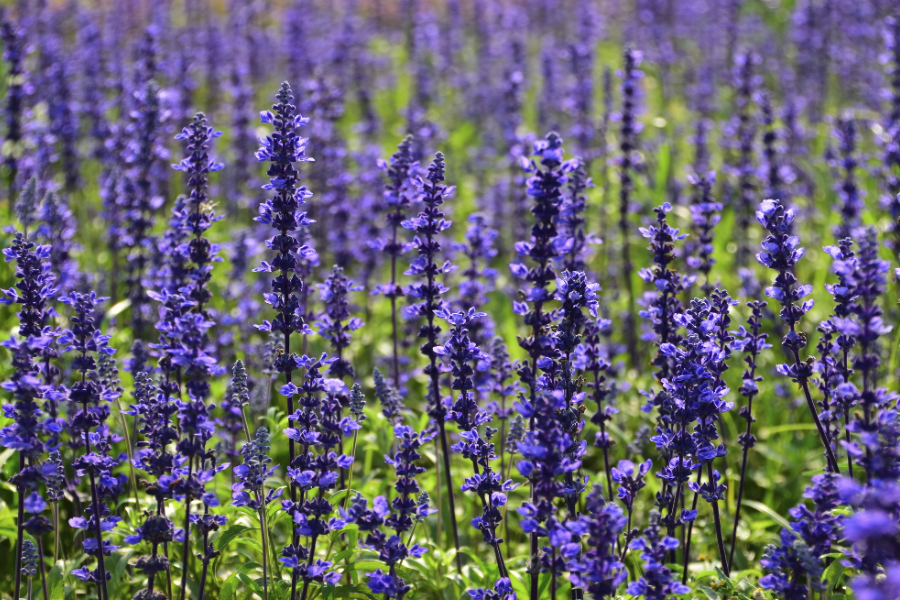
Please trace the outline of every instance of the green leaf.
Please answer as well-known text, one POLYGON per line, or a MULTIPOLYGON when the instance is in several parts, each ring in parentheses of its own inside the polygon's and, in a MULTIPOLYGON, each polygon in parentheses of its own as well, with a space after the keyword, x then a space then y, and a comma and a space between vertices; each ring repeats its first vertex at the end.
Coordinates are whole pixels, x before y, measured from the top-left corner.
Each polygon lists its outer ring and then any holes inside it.
POLYGON ((50 600, 64 600, 65 596, 64 573, 62 562, 58 561, 51 569, 48 575, 48 588, 50 595, 50 600))
POLYGON ((260 587, 245 574, 256 569, 262 569, 260 564, 253 562, 248 562, 241 567, 238 571, 232 574, 227 578, 222 587, 220 593, 220 600, 230 600, 235 597, 235 593, 243 583, 251 585, 258 590, 260 587))
POLYGON ((824 572, 821 580, 828 583, 829 588, 834 589, 836 585, 840 583, 846 568, 842 560, 837 560, 833 561, 824 572))
POLYGON ((220 535, 218 537, 215 542, 215 546, 217 550, 221 551, 233 540, 239 536, 244 532, 249 530, 251 528, 241 525, 233 525, 226 530, 220 535))
MULTIPOLYGON (((766 505, 756 501, 745 499, 743 505, 754 509, 767 515, 784 528, 789 529, 792 528, 786 519, 766 505)), ((799 428, 800 424, 794 426, 799 428)))
POLYGON ((105 561, 107 570, 111 575, 109 588, 109 592, 112 596, 116 592, 124 572, 128 565, 128 561, 132 553, 130 551, 124 554, 116 552, 111 554, 105 561))

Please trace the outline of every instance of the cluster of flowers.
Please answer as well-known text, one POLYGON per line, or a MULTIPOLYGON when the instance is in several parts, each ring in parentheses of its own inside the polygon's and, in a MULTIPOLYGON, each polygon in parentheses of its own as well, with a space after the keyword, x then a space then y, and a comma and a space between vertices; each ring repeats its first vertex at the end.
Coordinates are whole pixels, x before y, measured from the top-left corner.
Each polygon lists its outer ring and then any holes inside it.
MULTIPOLYGON (((622 56, 620 110, 612 111, 612 75, 606 71, 603 122, 594 124, 593 81, 600 15, 591 2, 577 0, 579 20, 564 48, 552 8, 475 2, 479 43, 473 53, 464 48, 463 5, 449 1, 445 24, 431 6, 410 5, 406 55, 414 88, 405 119, 409 134, 388 160, 379 160, 378 60, 367 47, 376 34, 350 9, 340 27, 318 27, 319 8, 299 6, 285 12, 287 72, 316 75, 302 87, 301 116, 291 86, 284 82, 260 122, 269 129, 254 156, 267 170, 255 223, 221 245, 215 199, 221 193, 237 221, 253 204, 247 161, 253 86, 272 74, 273 19, 255 3, 235 8, 227 37, 216 14, 201 28, 173 29, 161 19, 129 47, 133 22, 123 13, 76 7, 77 29, 55 7, 21 5, 21 28, 6 20, 0 28, 6 66, 4 164, 9 199, 20 197, 5 259, 15 265, 15 282, 2 297, 18 310, 5 347, 11 357, 0 445, 13 451, 16 529, 14 598, 37 577, 48 600, 47 556, 59 556, 61 527, 74 528, 84 557, 72 574, 104 600, 114 594, 106 561, 123 543, 140 548, 138 600, 213 596, 218 534, 233 514, 259 519, 263 598, 274 588, 292 600, 307 600, 355 572, 331 553, 351 523, 380 565, 362 573, 369 593, 389 598, 411 598, 428 546, 417 542, 432 514, 448 518, 458 573, 465 573, 457 506, 475 506, 470 535, 493 555, 481 583, 466 582, 474 600, 556 597, 562 589, 603 599, 623 594, 661 599, 688 593, 693 532, 710 512, 721 571, 733 573, 764 369, 758 367, 776 334, 786 358, 775 373, 794 384, 820 443, 825 465, 763 558, 760 585, 779 598, 802 600, 844 585, 862 599, 896 598, 900 589, 900 423, 897 394, 884 387, 889 322, 883 305, 891 269, 876 227, 867 227, 862 128, 850 114, 834 120, 836 149, 828 149, 839 219, 825 252, 832 260, 833 313, 817 325, 816 357, 809 353, 813 286, 801 282, 804 266, 794 202, 812 178, 798 158, 808 142, 787 99, 781 114, 756 70, 779 60, 748 49, 736 52, 740 14, 736 3, 725 35, 710 41, 710 63, 695 74, 697 125, 690 195, 665 178, 653 220, 640 229, 650 253, 637 257, 631 236, 651 172, 642 150, 642 60, 651 60, 668 103, 677 51, 667 44, 695 27, 648 5, 631 26, 647 54, 629 48, 622 56), (395 476, 383 495, 367 498, 352 487, 357 444, 366 417, 362 367, 371 367, 390 450, 383 457, 395 476), (79 270, 78 222, 67 200, 81 188, 88 161, 96 161, 113 283, 79 270), (425 151, 447 134, 431 120, 440 72, 470 105, 465 112, 488 142, 469 150, 473 174, 425 151), (353 335, 364 325, 349 298, 360 290, 387 298, 391 348, 377 368, 358 354, 353 335), (190 107, 200 99, 192 52, 201 46, 208 63, 203 98, 215 118, 220 100, 233 110, 229 144, 238 164, 216 190, 210 176, 225 166, 209 154, 219 132, 190 107), (706 140, 714 103, 708 80, 731 67, 735 113, 723 133, 728 147, 719 196, 706 140), (604 299, 594 274, 588 198, 596 169, 605 199, 616 184, 618 230, 603 257, 604 299), (521 284, 511 310, 525 322, 515 363, 487 312, 503 290, 496 257, 514 248, 510 272, 521 284), (541 129, 572 132, 579 158, 566 159, 562 135, 523 136, 530 30, 544 35, 537 117, 541 129), (616 397, 639 377, 654 428, 636 432, 628 448, 616 449, 616 397), (739 302, 720 286, 717 246, 726 206, 736 225, 734 266, 743 279, 739 302), (451 243, 454 187, 445 180, 472 174, 482 190, 461 243, 451 243), (124 410, 113 339, 128 328, 134 343, 125 367, 133 379, 133 402, 124 410), (171 200, 165 124, 175 123, 186 193, 171 200), (510 523, 527 538, 526 583, 513 574, 510 523), (753 214, 764 236, 755 260, 773 273, 771 286, 759 286, 750 244, 753 214), (343 136, 344 103, 353 91, 362 116, 352 144, 343 136), (214 268, 228 249, 232 279, 218 297, 214 268), (729 448, 723 430, 739 400, 743 431, 729 448), (321 158, 308 177, 322 199, 307 207, 307 145, 321 158), (740 446, 740 467, 733 511, 725 481, 740 446), (738 353, 746 364, 734 393, 725 381, 738 353), (225 87, 215 66, 227 50, 235 51, 225 87), (313 40, 326 42, 328 70, 316 69, 313 40), (63 57, 76 37, 80 80, 63 57), (218 497, 230 463, 232 510, 218 497), (215 401, 225 364, 234 368, 228 392, 215 401), (262 418, 276 424, 283 405, 286 428, 250 427, 262 418), (825 579, 834 560, 849 574, 838 582, 825 579), (620 123, 615 151, 605 141, 613 121, 620 123), (435 466, 434 503, 422 475, 435 466), (289 530, 276 547, 273 516, 289 530), (272 447, 287 446, 287 464, 273 458, 272 447), (672 225, 688 214, 692 237, 672 225), (412 346, 418 345, 425 366, 417 372, 412 346), (124 293, 114 282, 124 258, 124 293), (335 260, 325 277, 322 257, 335 260), (465 71, 471 53, 479 66, 465 71)), ((858 78, 876 48, 865 12, 830 7, 850 24, 834 41, 850 95, 890 97, 890 114, 880 127, 882 203, 895 222, 900 213, 900 19, 884 20, 888 95, 858 78)), ((797 99, 813 123, 831 73, 814 47, 823 36, 815 3, 797 3, 798 87, 815 91, 797 99)), ((892 251, 900 251, 900 226, 892 221, 885 236, 892 251)))

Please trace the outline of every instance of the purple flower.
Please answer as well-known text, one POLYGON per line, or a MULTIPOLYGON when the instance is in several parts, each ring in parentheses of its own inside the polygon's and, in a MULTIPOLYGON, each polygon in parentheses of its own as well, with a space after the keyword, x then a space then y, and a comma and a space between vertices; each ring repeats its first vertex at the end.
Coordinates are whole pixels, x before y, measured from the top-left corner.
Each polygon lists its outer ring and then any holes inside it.
POLYGON ((643 575, 636 580, 628 584, 626 593, 637 596, 643 596, 649 600, 666 600, 672 595, 683 594, 690 591, 689 587, 680 583, 673 579, 671 571, 666 565, 666 555, 679 546, 679 542, 671 537, 661 537, 659 529, 659 513, 651 510, 649 524, 645 531, 643 536, 633 540, 630 544, 631 549, 640 551, 643 559, 643 575))
POLYGON ((383 496, 376 497, 370 508, 367 500, 358 494, 351 500, 346 512, 341 508, 341 517, 358 525, 360 531, 366 534, 360 546, 375 552, 388 568, 388 574, 380 569, 367 575, 369 589, 376 594, 384 594, 389 598, 402 598, 412 588, 396 574, 396 568, 407 556, 421 557, 427 550, 417 544, 409 546, 404 542, 405 534, 430 514, 437 511, 430 508, 427 494, 423 493, 416 497, 420 490, 414 477, 426 471, 416 463, 421 457, 419 449, 434 438, 434 434, 429 432, 418 433, 409 426, 395 425, 393 434, 399 441, 399 450, 392 456, 385 457, 388 463, 396 472, 395 490, 397 495, 389 504, 383 496), (393 530, 394 535, 388 535, 383 528, 393 530))
POLYGON ((319 330, 320 335, 330 343, 333 354, 336 358, 329 368, 329 374, 340 379, 356 376, 352 364, 344 356, 345 350, 350 344, 352 332, 363 326, 362 320, 351 316, 347 298, 349 293, 362 290, 362 286, 356 286, 343 273, 343 269, 335 266, 324 284, 318 284, 321 299, 326 307, 316 324, 319 330))
MULTIPOLYGON (((14 148, 18 147, 23 137, 22 124, 22 116, 24 101, 28 84, 24 63, 26 55, 26 44, 23 33, 11 22, 4 19, 0 28, 0 37, 4 46, 3 58, 8 64, 7 69, 9 84, 6 92, 4 109, 6 128, 4 140, 14 148)), ((8 171, 8 200, 11 204, 17 196, 16 182, 19 169, 18 159, 20 155, 16 152, 8 152, 4 158, 4 163, 8 171)))
POLYGON ((232 485, 232 506, 247 506, 256 511, 265 510, 266 506, 281 495, 281 490, 269 490, 267 495, 264 490, 265 482, 275 471, 275 467, 268 465, 273 461, 268 455, 270 448, 270 441, 268 431, 265 427, 260 427, 257 431, 254 438, 243 445, 241 450, 242 464, 235 467, 234 472, 237 482, 232 485))
POLYGON ((801 362, 800 352, 807 344, 806 337, 798 328, 799 321, 813 306, 812 299, 796 304, 812 292, 812 285, 800 285, 794 273, 795 267, 804 254, 804 249, 799 246, 799 238, 791 234, 791 226, 795 216, 794 209, 787 209, 777 200, 764 200, 756 212, 757 221, 769 232, 761 244, 762 251, 756 255, 758 263, 777 272, 773 285, 766 289, 766 295, 778 301, 782 305, 781 318, 789 329, 781 344, 793 359, 793 363, 778 365, 778 371, 800 384, 805 396, 808 408, 816 425, 820 438, 825 449, 830 470, 840 472, 829 436, 822 424, 810 393, 809 381, 815 370, 815 358, 801 362))
POLYGON ((687 265, 703 274, 702 292, 708 296, 715 287, 711 279, 710 274, 716 261, 712 256, 714 249, 714 229, 721 219, 722 204, 715 201, 712 196, 712 187, 715 183, 716 175, 714 171, 703 176, 693 175, 688 176, 689 181, 699 191, 695 193, 696 201, 690 207, 694 233, 696 237, 693 247, 693 254, 686 259, 687 265))

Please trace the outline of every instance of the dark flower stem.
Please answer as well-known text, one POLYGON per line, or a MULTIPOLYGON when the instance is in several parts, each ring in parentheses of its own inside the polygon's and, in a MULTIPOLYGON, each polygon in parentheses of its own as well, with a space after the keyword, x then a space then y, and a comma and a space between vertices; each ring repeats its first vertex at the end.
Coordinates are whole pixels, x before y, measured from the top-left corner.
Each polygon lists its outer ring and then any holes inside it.
MULTIPOLYGON (((683 544, 684 549, 683 558, 683 566, 682 583, 686 583, 688 575, 688 567, 690 560, 690 551, 694 521, 694 519, 688 523, 686 537, 686 539, 683 544)), ((696 510, 697 505, 698 503, 699 493, 695 492, 693 497, 691 510, 696 510)), ((697 474, 697 481, 696 481, 698 488, 702 481, 702 469, 698 469, 697 474)))
MULTIPOLYGON (((729 576, 730 570, 725 548, 720 513, 717 499, 711 502, 713 512, 718 548, 724 573, 729 576)), ((706 461, 708 479, 712 482, 716 481, 714 480, 712 467, 712 461, 706 461)))
MULTIPOLYGON (((181 600, 186 600, 186 585, 188 573, 190 550, 190 538, 191 524, 190 520, 191 506, 191 494, 189 488, 185 498, 185 515, 183 533, 182 568, 182 572, 181 591, 180 596, 181 600)), ((193 455, 188 459, 188 471, 186 481, 190 482, 193 475, 193 455)))

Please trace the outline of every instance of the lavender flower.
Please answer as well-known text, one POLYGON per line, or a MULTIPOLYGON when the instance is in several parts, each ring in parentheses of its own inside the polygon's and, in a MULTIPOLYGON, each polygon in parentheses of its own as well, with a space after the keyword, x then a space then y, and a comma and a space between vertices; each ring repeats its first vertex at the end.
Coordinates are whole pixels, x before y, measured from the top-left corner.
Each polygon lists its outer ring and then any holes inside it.
POLYGON ((843 171, 843 176, 836 188, 837 195, 840 203, 837 208, 841 216, 841 221, 834 232, 838 239, 849 237, 860 224, 860 216, 865 207, 864 192, 857 184, 855 171, 857 166, 856 149, 856 124, 852 118, 841 118, 836 122, 835 136, 838 141, 840 156, 839 164, 843 171))
POLYGON ((617 538, 625 525, 625 518, 619 508, 605 499, 599 485, 586 497, 585 512, 580 518, 586 530, 588 551, 584 553, 579 561, 573 560, 566 565, 572 573, 572 582, 574 586, 586 587, 596 600, 613 597, 617 589, 627 576, 624 565, 619 559, 614 550, 617 538))
POLYGON ((715 287, 711 279, 710 274, 716 261, 712 256, 714 249, 714 229, 721 219, 722 205, 714 200, 711 193, 717 176, 714 171, 704 176, 690 175, 687 180, 698 189, 697 202, 690 206, 691 215, 693 224, 693 231, 696 237, 693 254, 687 258, 687 265, 703 274, 703 282, 701 288, 704 295, 708 296, 715 287))
MULTIPOLYGON (((7 186, 8 204, 11 209, 17 194, 17 179, 19 168, 19 147, 23 138, 22 123, 22 116, 24 100, 27 89, 27 75, 24 68, 25 50, 24 34, 11 22, 4 19, 0 27, 0 37, 4 45, 3 59, 8 63, 6 96, 4 109, 6 128, 4 143, 9 146, 5 149, 3 160, 8 172, 7 186)), ((15 592, 18 594, 18 585, 15 592)))
POLYGON ((367 500, 358 494, 353 498, 347 511, 340 511, 346 520, 357 524, 360 532, 367 534, 363 540, 364 547, 378 553, 379 559, 389 568, 387 573, 380 569, 368 574, 367 586, 375 594, 383 594, 387 598, 402 599, 412 588, 397 575, 396 569, 406 557, 420 558, 428 550, 417 544, 404 543, 403 536, 418 522, 434 512, 427 502, 427 497, 415 499, 420 489, 415 477, 426 470, 415 463, 421 458, 418 450, 433 439, 433 434, 426 432, 418 433, 407 425, 395 425, 394 435, 399 441, 399 450, 392 456, 385 457, 388 463, 395 469, 397 477, 395 487, 397 495, 389 504, 383 496, 376 497, 370 509, 367 500), (383 530, 385 526, 394 532, 391 536, 383 530))
POLYGON ((620 171, 619 210, 618 224, 622 247, 622 274, 628 298, 628 312, 626 318, 626 336, 631 364, 635 365, 637 361, 636 335, 634 319, 635 307, 635 297, 632 280, 632 267, 630 243, 630 225, 628 216, 632 211, 631 205, 634 188, 634 169, 640 162, 640 156, 638 152, 638 136, 642 128, 637 120, 640 97, 640 82, 644 74, 640 69, 642 53, 627 48, 624 53, 624 64, 622 74, 622 99, 619 167, 620 171))
POLYGON ((77 458, 74 465, 78 475, 88 474, 91 491, 91 505, 85 512, 86 517, 71 517, 68 522, 72 527, 85 530, 85 537, 82 543, 85 553, 96 558, 98 567, 94 570, 84 567, 72 572, 81 580, 95 583, 103 597, 107 597, 106 586, 112 575, 106 572, 103 557, 111 554, 117 547, 103 539, 103 532, 112 530, 121 519, 111 514, 105 500, 115 499, 118 482, 111 472, 118 462, 108 455, 110 445, 100 435, 100 430, 109 414, 109 408, 101 403, 108 400, 94 376, 97 366, 93 352, 114 353, 108 345, 109 336, 100 333, 96 326, 95 306, 105 300, 94 293, 86 294, 71 292, 68 296, 62 297, 60 301, 71 306, 75 313, 71 321, 73 326, 58 339, 67 352, 74 352, 73 369, 80 374, 80 379, 74 383, 69 391, 69 400, 77 408, 80 404, 81 412, 74 412, 72 427, 84 445, 84 454, 77 458), (92 451, 92 442, 97 445, 92 451))
POLYGON ((329 341, 336 359, 331 365, 329 373, 335 377, 341 379, 348 377, 354 377, 355 373, 351 362, 344 357, 344 352, 351 342, 350 334, 364 325, 362 320, 356 317, 351 317, 347 297, 350 292, 360 291, 363 286, 355 286, 351 280, 344 276, 342 268, 335 266, 331 274, 324 284, 318 284, 321 300, 325 305, 325 310, 316 324, 322 337, 329 341))
POLYGON ((511 480, 502 483, 502 474, 494 471, 490 463, 497 458, 491 440, 498 431, 487 425, 483 438, 479 430, 480 426, 490 421, 491 417, 477 405, 474 393, 474 370, 472 364, 485 356, 477 345, 469 339, 466 325, 484 315, 471 309, 466 313, 451 313, 445 309, 437 310, 435 315, 451 324, 450 339, 442 346, 435 346, 434 352, 449 359, 452 365, 452 389, 459 393, 447 416, 448 420, 455 421, 461 430, 462 441, 452 448, 472 462, 474 475, 466 479, 460 490, 475 492, 480 497, 483 514, 472 521, 473 526, 481 531, 484 541, 492 547, 501 577, 508 575, 500 546, 504 540, 496 535, 502 519, 501 509, 505 506, 507 499, 506 492, 515 488, 511 480))
POLYGON ((796 330, 800 318, 812 308, 813 300, 804 301, 802 305, 795 304, 811 292, 812 285, 799 285, 794 273, 794 268, 805 252, 799 246, 799 238, 790 234, 790 228, 795 216, 794 209, 787 209, 777 200, 764 200, 756 212, 757 220, 769 233, 761 245, 762 250, 756 257, 760 264, 777 272, 773 286, 766 289, 766 295, 782 305, 781 318, 790 330, 782 340, 782 344, 794 360, 793 364, 780 364, 777 371, 800 384, 826 453, 830 471, 839 472, 839 468, 827 434, 821 422, 809 388, 809 380, 814 372, 815 359, 801 362, 800 352, 806 345, 806 336, 796 330))
POLYGON ((739 414, 746 422, 746 430, 739 436, 738 441, 742 448, 741 472, 737 496, 729 559, 729 564, 733 564, 733 558, 737 540, 737 532, 740 516, 749 451, 755 446, 756 438, 752 433, 752 425, 756 420, 753 416, 753 401, 758 393, 758 384, 763 378, 757 374, 757 361, 760 353, 770 348, 770 344, 766 343, 767 333, 760 333, 764 303, 760 301, 752 301, 747 304, 752 313, 747 322, 747 327, 741 326, 734 334, 735 339, 732 343, 732 350, 745 353, 744 361, 747 366, 742 374, 742 384, 738 390, 747 400, 746 405, 741 408, 739 414))
POLYGON ((628 584, 627 593, 636 596, 643 596, 649 600, 665 600, 673 595, 682 594, 689 592, 689 587, 674 580, 670 569, 665 565, 667 554, 677 548, 679 544, 678 540, 668 536, 660 537, 660 516, 658 512, 651 510, 648 527, 644 531, 644 535, 634 540, 629 544, 631 549, 640 551, 643 559, 643 575, 636 580, 628 584))
POLYGON ((404 211, 414 199, 415 181, 418 165, 412 153, 413 136, 407 136, 398 146, 398 150, 390 157, 390 162, 379 160, 378 168, 386 172, 389 183, 385 185, 383 196, 387 224, 390 228, 391 236, 389 240, 378 240, 377 244, 382 252, 391 257, 391 277, 389 283, 378 286, 374 292, 388 297, 391 303, 393 352, 392 357, 392 380, 395 388, 400 390, 399 353, 396 301, 403 293, 403 288, 397 284, 396 276, 397 260, 409 247, 398 238, 399 228, 405 220, 404 211))
POLYGON ((292 543, 283 549, 281 562, 292 569, 292 596, 299 580, 303 581, 300 599, 305 600, 311 581, 322 582, 332 585, 340 578, 340 574, 329 570, 333 563, 315 559, 316 544, 320 537, 341 529, 346 521, 331 516, 334 508, 325 496, 327 491, 334 488, 339 476, 337 470, 349 468, 354 458, 338 454, 334 451, 340 444, 341 435, 348 436, 360 427, 358 422, 348 417, 340 418, 341 405, 337 399, 329 395, 324 400, 318 395, 327 388, 320 370, 332 362, 325 354, 318 359, 305 356, 296 359, 296 367, 306 371, 300 387, 290 383, 283 386, 280 391, 289 398, 300 395, 300 408, 288 418, 295 426, 286 429, 284 433, 291 440, 300 444, 304 450, 291 461, 288 471, 292 486, 299 494, 298 500, 283 500, 283 508, 293 518, 295 534, 292 543), (300 544, 300 536, 310 539, 307 545, 300 544), (311 492, 317 488, 316 495, 311 492))

